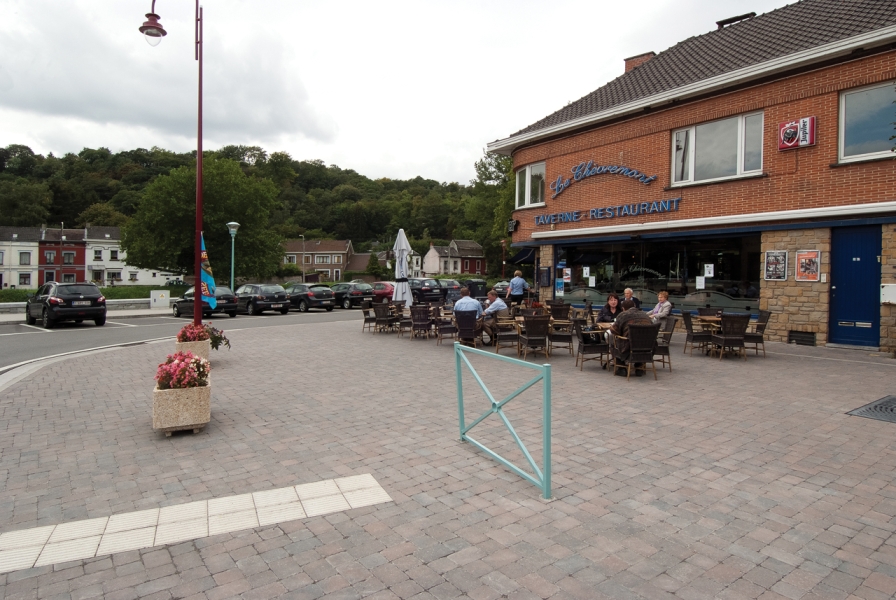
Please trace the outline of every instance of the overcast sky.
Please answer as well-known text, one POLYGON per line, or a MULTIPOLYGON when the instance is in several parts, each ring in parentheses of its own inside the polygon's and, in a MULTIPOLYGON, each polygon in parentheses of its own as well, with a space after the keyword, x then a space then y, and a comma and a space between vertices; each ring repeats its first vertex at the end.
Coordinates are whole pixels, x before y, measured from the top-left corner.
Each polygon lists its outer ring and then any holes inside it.
MULTIPOLYGON (((625 2, 554 0, 549 1, 507 0, 398 1, 208 0, 204 1, 204 149, 215 149, 228 144, 259 145, 269 152, 286 151, 295 159, 319 159, 372 177, 411 178, 418 175, 439 181, 468 183, 487 142, 503 138, 583 96, 623 73, 623 58, 649 51, 659 52, 684 39, 716 29, 715 21, 753 11, 760 14, 787 4, 787 0, 629 0, 625 2)), ((113 151, 156 146, 181 152, 196 148, 197 63, 193 60, 193 2, 189 0, 156 0, 156 11, 168 34, 157 48, 150 47, 138 31, 152 0, 4 0, 0 28, 0 146, 21 143, 42 154, 76 152, 85 147, 107 147, 113 151)))

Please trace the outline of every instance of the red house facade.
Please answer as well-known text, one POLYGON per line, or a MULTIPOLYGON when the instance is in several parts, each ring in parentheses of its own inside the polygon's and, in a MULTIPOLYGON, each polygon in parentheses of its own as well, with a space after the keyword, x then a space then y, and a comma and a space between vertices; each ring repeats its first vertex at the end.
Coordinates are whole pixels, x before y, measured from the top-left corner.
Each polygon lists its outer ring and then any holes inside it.
POLYGON ((86 243, 83 229, 43 229, 38 249, 39 285, 52 281, 70 282, 87 281, 88 277, 86 263, 86 243))

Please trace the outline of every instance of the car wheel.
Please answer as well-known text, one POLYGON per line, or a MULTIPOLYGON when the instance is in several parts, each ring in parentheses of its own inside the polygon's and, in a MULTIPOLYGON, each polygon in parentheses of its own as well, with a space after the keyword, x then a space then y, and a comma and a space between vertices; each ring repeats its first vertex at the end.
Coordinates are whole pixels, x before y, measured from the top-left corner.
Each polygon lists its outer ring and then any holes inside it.
POLYGON ((283 315, 285 315, 289 313, 289 308, 287 307, 282 309, 281 308, 280 313, 283 315))
POLYGON ((251 316, 258 314, 257 308, 253 302, 249 302, 247 305, 247 314, 251 316))
POLYGON ((106 317, 105 315, 103 316, 95 319, 94 321, 96 326, 104 326, 106 322, 106 317))
POLYGON ((34 325, 36 322, 36 320, 31 314, 28 306, 26 306, 26 313, 25 320, 27 325, 34 325))
POLYGON ((351 309, 352 305, 351 300, 347 298, 343 300, 342 307, 345 309, 351 309))
POLYGON ((235 318, 237 315, 236 311, 232 311, 227 313, 230 318, 235 318))
POLYGON ((332 312, 333 308, 334 307, 327 307, 326 310, 328 312, 332 312))
POLYGON ((175 305, 172 305, 172 311, 173 317, 178 318, 181 316, 180 313, 179 308, 177 304, 173 304, 175 305))
POLYGON ((303 300, 302 302, 301 300, 298 306, 298 311, 303 313, 308 311, 308 307, 307 303, 303 300))
POLYGON ((48 309, 44 308, 42 314, 42 326, 46 329, 51 329, 54 324, 53 320, 50 318, 48 309))

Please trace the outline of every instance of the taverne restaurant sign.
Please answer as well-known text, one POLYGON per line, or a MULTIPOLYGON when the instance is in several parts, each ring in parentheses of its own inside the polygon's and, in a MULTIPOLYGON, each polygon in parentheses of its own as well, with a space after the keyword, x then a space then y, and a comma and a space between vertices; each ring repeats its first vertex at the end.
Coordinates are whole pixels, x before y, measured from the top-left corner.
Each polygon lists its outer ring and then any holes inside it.
POLYGON ((571 211, 558 213, 535 215, 535 226, 569 222, 576 222, 586 219, 605 219, 648 214, 679 211, 680 199, 680 198, 650 202, 645 202, 593 208, 586 211, 571 211))

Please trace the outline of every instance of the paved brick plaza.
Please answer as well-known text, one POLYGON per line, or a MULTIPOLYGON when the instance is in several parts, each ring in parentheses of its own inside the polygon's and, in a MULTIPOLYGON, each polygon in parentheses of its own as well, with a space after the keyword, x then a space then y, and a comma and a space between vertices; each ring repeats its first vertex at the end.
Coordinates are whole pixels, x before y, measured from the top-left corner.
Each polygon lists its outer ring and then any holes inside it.
MULTIPOLYGON (((769 356, 743 361, 681 355, 680 339, 674 340, 673 371, 625 382, 590 363, 579 373, 571 356, 553 357, 553 502, 542 502, 538 489, 458 440, 453 351, 449 345, 360 332, 359 321, 233 331, 233 350, 213 354, 213 421, 201 434, 166 437, 151 431, 150 403, 155 367, 174 344, 151 344, 74 358, 51 364, 0 392, 0 533, 369 473, 395 501, 165 546, 0 574, 0 598, 179 598, 276 597, 317 598, 889 598, 896 594, 896 443, 896 425, 844 415, 846 411, 896 392, 896 360, 860 352, 768 344, 769 356)), ((507 414, 535 457, 540 457, 540 387, 510 403, 507 414)), ((475 363, 498 397, 532 376, 530 371, 480 359, 475 363)), ((491 418, 473 431, 476 438, 521 462, 519 451, 491 418)), ((467 376, 468 419, 487 407, 467 376)))

